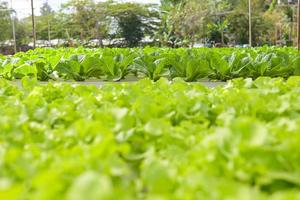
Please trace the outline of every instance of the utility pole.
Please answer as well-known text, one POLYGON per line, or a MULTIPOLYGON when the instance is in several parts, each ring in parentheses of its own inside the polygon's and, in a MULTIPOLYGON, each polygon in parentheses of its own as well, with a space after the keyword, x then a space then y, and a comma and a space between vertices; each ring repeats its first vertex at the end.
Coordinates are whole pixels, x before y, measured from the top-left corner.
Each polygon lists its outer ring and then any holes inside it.
POLYGON ((249 46, 252 47, 252 13, 251 4, 251 0, 249 0, 249 6, 248 4, 249 10, 249 46))
POLYGON ((300 52, 300 0, 298 0, 298 31, 297 29, 298 35, 297 33, 298 41, 298 49, 300 52))
POLYGON ((14 53, 18 52, 17 51, 16 39, 15 24, 15 17, 13 15, 14 11, 12 7, 12 0, 10 1, 11 5, 11 9, 10 10, 11 14, 11 18, 12 30, 13 34, 14 48, 14 53))
MULTIPOLYGON (((51 32, 50 27, 50 23, 48 18, 48 41, 50 46, 51 46, 51 33, 50 30, 51 32)), ((48 17, 49 19, 49 16, 47 16, 48 17)))
POLYGON ((36 48, 36 37, 35 22, 34 11, 33 0, 31 0, 31 5, 32 17, 31 15, 32 19, 32 27, 33 41, 33 48, 36 48))
MULTIPOLYGON (((50 12, 47 12, 47 22, 48 36, 48 41, 50 48, 51 46, 51 30, 49 17, 51 13, 50 14, 51 10, 50 9, 50 12)), ((48 5, 48 0, 46 2, 48 5)))

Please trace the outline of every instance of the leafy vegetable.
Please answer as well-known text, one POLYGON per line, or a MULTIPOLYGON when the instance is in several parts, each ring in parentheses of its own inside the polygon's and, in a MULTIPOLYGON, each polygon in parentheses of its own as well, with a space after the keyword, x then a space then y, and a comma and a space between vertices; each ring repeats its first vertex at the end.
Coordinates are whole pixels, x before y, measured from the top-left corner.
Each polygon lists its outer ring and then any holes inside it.
POLYGON ((82 81, 90 79, 94 79, 108 81, 119 81, 133 76, 137 79, 147 77, 156 81, 163 77, 170 79, 181 77, 186 81, 192 82, 204 79, 219 80, 224 81, 239 77, 256 79, 261 76, 278 77, 287 78, 291 76, 300 74, 300 54, 295 48, 288 48, 263 47, 261 48, 241 49, 235 48, 213 49, 199 48, 201 49, 173 49, 155 48, 133 49, 89 49, 81 48, 37 49, 29 51, 25 53, 18 53, 13 57, 10 56, 6 57, 2 56, 0 62, 0 77, 8 79, 19 79, 25 76, 34 76, 39 80, 46 81, 50 79, 58 80, 60 79, 82 81), (17 68, 17 72, 13 71, 17 68))
MULTIPOLYGON (((15 86, 0 78, 0 199, 10 200, 19 199, 65 199, 69 200, 86 199, 235 199, 300 199, 300 153, 299 149, 300 137, 300 77, 291 77, 286 81, 281 78, 260 77, 255 80, 242 78, 232 80, 225 87, 208 88, 198 83, 187 83, 177 78, 173 82, 163 79, 153 82, 145 78, 136 83, 106 84, 100 87, 77 85, 53 82, 45 85, 38 85, 36 80, 24 79, 22 88, 15 86)), ((241 65, 233 59, 231 66, 241 65)))

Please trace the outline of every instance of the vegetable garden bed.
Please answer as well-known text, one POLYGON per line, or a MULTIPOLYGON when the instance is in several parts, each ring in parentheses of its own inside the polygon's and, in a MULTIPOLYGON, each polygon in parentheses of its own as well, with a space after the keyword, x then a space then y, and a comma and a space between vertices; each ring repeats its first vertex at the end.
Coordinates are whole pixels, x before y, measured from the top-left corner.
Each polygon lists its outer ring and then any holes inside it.
POLYGON ((285 48, 265 47, 253 49, 238 49, 234 48, 214 49, 171 49, 155 48, 133 49, 87 49, 83 48, 37 49, 23 53, 18 53, 12 57, 0 56, 0 77, 11 80, 19 79, 25 76, 36 77, 39 81, 58 80, 71 80, 82 81, 92 79, 107 81, 134 80, 147 77, 156 81, 163 77, 170 79, 181 78, 189 82, 208 80, 224 81, 239 77, 256 79, 261 76, 278 77, 282 77, 287 78, 294 75, 300 75, 300 54, 295 48, 285 48))
POLYGON ((0 199, 6 200, 21 199, 43 200, 64 199, 68 200, 129 199, 240 199, 300 199, 300 103, 300 77, 291 77, 286 81, 281 78, 274 79, 261 77, 253 81, 249 79, 236 79, 231 81, 224 87, 209 88, 199 84, 190 84, 178 79, 171 82, 166 79, 161 79, 155 82, 145 79, 134 83, 104 84, 99 87, 61 83, 50 83, 39 86, 34 80, 22 79, 23 86, 19 87, 0 78, 0 199))
MULTIPOLYGON (((101 86, 108 84, 134 84, 139 81, 138 78, 137 80, 127 81, 109 82, 111 81, 95 81, 91 80, 85 81, 37 81, 37 84, 40 85, 46 85, 50 83, 59 83, 75 85, 92 86, 100 87, 101 86)), ((228 83, 227 82, 213 81, 200 81, 198 82, 188 82, 191 84, 200 84, 207 87, 212 88, 219 86, 224 86, 228 83)), ((22 87, 22 81, 18 80, 15 80, 10 82, 11 83, 18 86, 18 87, 22 87)))

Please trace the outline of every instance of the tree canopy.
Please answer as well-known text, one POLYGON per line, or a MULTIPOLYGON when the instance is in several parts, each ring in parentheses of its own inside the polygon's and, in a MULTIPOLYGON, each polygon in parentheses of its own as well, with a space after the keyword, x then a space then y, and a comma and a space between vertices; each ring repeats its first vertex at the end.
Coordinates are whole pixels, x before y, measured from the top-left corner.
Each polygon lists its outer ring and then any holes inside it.
MULTIPOLYGON (((233 44, 244 44, 248 43, 248 16, 248 0, 162 0, 160 5, 151 4, 123 3, 111 0, 106 1, 82 0, 69 0, 67 3, 63 4, 59 10, 53 10, 48 3, 44 3, 40 9, 40 13, 36 18, 37 38, 41 40, 62 39, 76 39, 83 42, 95 39, 99 41, 99 45, 103 47, 103 39, 123 38, 126 43, 123 45, 131 47, 138 46, 143 38, 147 37, 153 39, 153 44, 173 47, 192 46, 196 43, 210 42, 219 43, 222 45, 233 44)), ((291 42, 295 36, 295 9, 292 5, 286 4, 278 5, 277 0, 252 0, 252 32, 254 45, 271 44, 275 44, 279 41, 291 42)), ((8 40, 12 38, 11 24, 10 12, 6 3, 0 3, 0 41, 8 40)), ((14 19, 16 23, 18 39, 18 43, 25 43, 30 41, 31 33, 31 22, 30 17, 22 19, 14 19)))

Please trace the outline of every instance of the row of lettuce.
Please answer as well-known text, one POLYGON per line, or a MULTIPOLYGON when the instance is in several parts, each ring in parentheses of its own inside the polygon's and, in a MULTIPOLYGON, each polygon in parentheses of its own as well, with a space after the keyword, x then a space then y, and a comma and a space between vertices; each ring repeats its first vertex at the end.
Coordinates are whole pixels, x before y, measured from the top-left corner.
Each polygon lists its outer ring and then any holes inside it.
POLYGON ((162 77, 173 79, 178 77, 182 78, 186 81, 211 80, 217 80, 224 81, 239 77, 250 78, 256 78, 260 76, 278 77, 282 77, 286 78, 295 75, 300 75, 300 54, 296 49, 292 48, 263 47, 254 49, 237 49, 233 48, 217 49, 173 49, 155 48, 133 49, 91 49, 81 48, 37 49, 29 51, 25 53, 19 53, 14 56, 0 56, 0 77, 11 80, 14 79, 19 79, 25 76, 37 77, 38 80, 45 81, 52 79, 55 80, 71 80, 82 81, 90 79, 94 79, 106 81, 118 81, 124 79, 138 79, 143 77, 147 77, 153 80, 157 80, 162 77))
POLYGON ((178 79, 172 82, 162 78, 156 82, 145 79, 133 84, 106 84, 98 88, 94 86, 73 85, 64 83, 50 83, 46 85, 40 85, 28 80, 23 80, 23 88, 17 87, 6 81, 0 79, 0 199, 10 200, 21 199, 42 200, 64 199, 68 200, 161 199, 187 200, 194 199, 234 199, 245 200, 252 199, 295 200, 300 198, 300 153, 299 149, 300 139, 300 77, 292 77, 285 81, 280 78, 259 78, 254 81, 250 79, 237 79, 229 82, 227 86, 210 89, 199 84, 190 84, 178 79))

